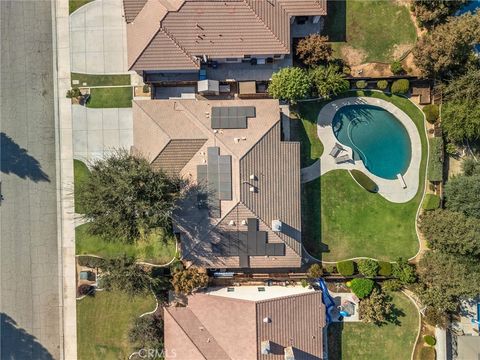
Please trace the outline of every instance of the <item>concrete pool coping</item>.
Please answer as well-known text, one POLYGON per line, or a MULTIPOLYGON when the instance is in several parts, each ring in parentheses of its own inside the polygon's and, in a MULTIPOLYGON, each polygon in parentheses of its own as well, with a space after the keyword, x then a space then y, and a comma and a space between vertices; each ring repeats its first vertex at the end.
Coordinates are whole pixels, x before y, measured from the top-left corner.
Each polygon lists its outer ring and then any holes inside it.
MULTIPOLYGON (((350 97, 331 101, 322 108, 318 116, 317 123, 317 133, 320 140, 323 144, 325 150, 317 163, 312 166, 319 166, 319 175, 322 175, 330 171, 339 169, 348 170, 356 169, 361 171, 370 177, 378 186, 378 193, 386 199, 395 203, 404 203, 409 201, 414 198, 417 193, 419 188, 420 172, 420 167, 422 152, 420 135, 412 119, 404 112, 390 102, 380 99, 368 97, 350 97), (350 105, 370 105, 382 108, 394 115, 404 126, 409 136, 411 144, 411 158, 409 166, 403 177, 406 187, 404 189, 398 179, 390 180, 379 177, 371 173, 364 165, 363 161, 359 160, 346 163, 336 164, 335 159, 329 153, 336 143, 340 143, 334 134, 332 127, 332 122, 337 111, 343 107, 350 105)), ((350 157, 352 159, 352 149, 341 143, 350 157)))

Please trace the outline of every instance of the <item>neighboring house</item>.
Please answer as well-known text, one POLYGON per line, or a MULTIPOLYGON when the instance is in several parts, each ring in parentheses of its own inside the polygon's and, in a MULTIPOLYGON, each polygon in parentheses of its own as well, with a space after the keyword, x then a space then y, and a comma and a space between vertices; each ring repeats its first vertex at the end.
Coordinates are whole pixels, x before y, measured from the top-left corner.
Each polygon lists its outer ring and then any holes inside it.
POLYGON ((128 63, 129 69, 144 75, 160 73, 180 73, 197 72, 203 63, 210 61, 221 63, 237 63, 252 60, 258 64, 282 58, 291 51, 291 24, 308 22, 314 24, 320 22, 322 16, 327 14, 326 0, 123 0, 127 29, 128 63))
POLYGON ((188 297, 188 305, 184 307, 164 307, 164 338, 166 359, 185 359, 194 360, 198 359, 217 360, 281 360, 310 360, 323 358, 323 330, 326 325, 325 318, 325 308, 321 299, 321 292, 297 287, 282 287, 278 286, 264 287, 243 286, 213 290, 205 293, 198 293, 188 297))
POLYGON ((302 256, 301 225, 300 144, 296 142, 282 141, 282 132, 280 107, 277 100, 155 100, 133 101, 134 133, 134 151, 144 155, 154 168, 160 168, 171 174, 179 174, 198 186, 193 188, 174 214, 174 231, 179 234, 183 259, 201 267, 222 269, 273 268, 297 268, 301 266, 302 256))

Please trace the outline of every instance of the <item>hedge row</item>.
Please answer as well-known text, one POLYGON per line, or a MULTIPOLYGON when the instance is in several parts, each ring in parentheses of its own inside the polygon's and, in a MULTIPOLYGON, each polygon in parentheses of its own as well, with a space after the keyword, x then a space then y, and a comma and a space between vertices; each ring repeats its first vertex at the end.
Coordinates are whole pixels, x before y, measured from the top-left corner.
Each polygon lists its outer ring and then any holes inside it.
POLYGON ((428 180, 432 182, 439 182, 443 180, 443 172, 444 150, 444 145, 443 138, 439 137, 429 138, 429 147, 430 147, 429 151, 428 176, 428 180))
POLYGON ((351 174, 356 181, 366 190, 372 193, 374 193, 378 192, 378 187, 376 183, 372 180, 364 173, 362 171, 356 170, 355 169, 350 171, 351 174))
POLYGON ((371 259, 361 259, 356 263, 352 260, 347 260, 336 263, 336 268, 332 265, 328 265, 324 268, 330 273, 334 273, 336 269, 337 272, 343 276, 348 277, 354 275, 357 271, 361 274, 367 277, 371 277, 380 276, 388 277, 392 275, 392 263, 383 261, 378 261, 371 259))
POLYGON ((425 197, 424 201, 422 205, 423 209, 429 211, 438 209, 440 207, 440 203, 441 201, 440 197, 434 194, 426 194, 425 197))

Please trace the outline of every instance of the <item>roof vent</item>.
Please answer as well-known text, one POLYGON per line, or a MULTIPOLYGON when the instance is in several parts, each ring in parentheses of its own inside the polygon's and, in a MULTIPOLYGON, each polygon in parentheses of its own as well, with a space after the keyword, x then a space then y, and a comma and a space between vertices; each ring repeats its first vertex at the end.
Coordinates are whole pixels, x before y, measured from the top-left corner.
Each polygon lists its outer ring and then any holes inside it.
POLYGON ((247 221, 246 220, 242 220, 241 223, 243 225, 247 225, 247 221))
POLYGON ((273 231, 277 232, 281 232, 282 230, 282 222, 279 220, 272 220, 272 225, 271 227, 273 231))
POLYGON ((230 226, 235 226, 235 221, 234 220, 230 220, 229 223, 230 226))
POLYGON ((261 353, 262 355, 266 355, 271 354, 271 342, 268 340, 261 342, 261 353))
POLYGON ((271 319, 269 317, 265 317, 264 319, 263 317, 263 322, 266 323, 271 323, 271 319))
POLYGON ((252 185, 249 189, 250 192, 255 193, 256 192, 256 188, 253 186, 252 185))
POLYGON ((255 174, 251 174, 249 177, 250 180, 255 180, 253 181, 257 180, 257 178, 255 174))
POLYGON ((240 142, 240 138, 235 137, 234 140, 235 143, 239 143, 240 142))

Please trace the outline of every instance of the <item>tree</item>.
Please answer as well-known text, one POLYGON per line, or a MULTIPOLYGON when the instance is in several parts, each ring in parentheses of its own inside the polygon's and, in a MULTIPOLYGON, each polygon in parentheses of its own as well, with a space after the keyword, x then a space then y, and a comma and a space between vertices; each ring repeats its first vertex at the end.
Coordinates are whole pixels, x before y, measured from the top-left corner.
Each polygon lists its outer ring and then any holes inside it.
POLYGON ((424 254, 419 263, 417 270, 419 282, 415 290, 422 303, 437 314, 445 314, 454 312, 457 308, 459 298, 464 297, 474 297, 480 294, 480 264, 477 259, 465 256, 444 253, 436 251, 429 251, 424 254))
POLYGON ((378 289, 374 289, 369 297, 360 301, 360 317, 363 322, 368 323, 372 323, 376 325, 380 325, 386 323, 390 318, 393 312, 394 307, 393 305, 391 296, 379 291, 378 289))
POLYGON ((373 280, 369 279, 361 278, 354 278, 350 283, 350 287, 353 293, 360 299, 362 299, 368 296, 369 296, 373 289, 374 285, 374 284, 373 280))
POLYGON ((438 210, 424 213, 420 218, 419 227, 426 239, 430 248, 436 250, 448 253, 455 253, 463 255, 469 255, 480 256, 480 222, 478 219, 467 217, 461 213, 445 210, 438 210))
POLYGON ((80 198, 85 211, 85 217, 91 221, 89 228, 93 234, 99 235, 110 241, 118 241, 133 242, 143 233, 151 229, 158 228, 169 229, 171 225, 171 214, 180 195, 182 184, 181 179, 169 177, 165 173, 154 171, 145 158, 130 155, 126 150, 119 150, 106 159, 97 161, 92 165, 90 177, 78 188, 80 198))
POLYGON ((478 12, 475 14, 467 14, 456 17, 452 17, 445 23, 436 27, 430 32, 421 37, 413 50, 416 65, 422 71, 423 75, 431 77, 452 78, 457 74, 463 72, 472 54, 473 47, 480 42, 480 16, 478 12))
POLYGON ((480 175, 464 176, 466 175, 459 175, 450 179, 445 186, 445 190, 446 208, 450 210, 464 213, 466 216, 470 216, 480 219, 480 175))
POLYGON ((402 284, 411 284, 416 281, 415 268, 407 262, 409 261, 399 258, 392 266, 392 273, 393 277, 397 278, 402 284))
POLYGON ((454 1, 450 0, 413 0, 412 5, 413 10, 418 21, 420 26, 430 28, 439 24, 445 21, 448 17, 452 15, 465 4, 468 0, 458 0, 454 1))
POLYGON ((203 287, 207 286, 208 282, 208 277, 206 273, 200 272, 197 268, 191 267, 184 270, 180 270, 174 273, 171 282, 176 293, 179 294, 191 294, 196 290, 203 287))
POLYGON ((345 75, 339 71, 338 67, 334 65, 329 65, 326 67, 320 66, 315 68, 310 71, 310 75, 314 86, 319 96, 326 98, 337 95, 344 92, 348 90, 350 86, 348 80, 345 79, 345 75))
POLYGON ((321 264, 317 263, 315 263, 310 266, 308 270, 308 277, 312 279, 316 279, 320 278, 323 274, 323 269, 321 264))
POLYGON ((286 67, 273 74, 271 81, 268 87, 268 92, 272 97, 283 100, 286 100, 293 103, 300 99, 306 98, 309 94, 311 86, 309 77, 305 70, 295 67, 286 67))
POLYGON ((333 48, 328 42, 328 37, 317 34, 311 34, 305 38, 300 40, 297 45, 296 53, 303 63, 308 66, 312 66, 327 62, 331 59, 333 52, 333 48))
POLYGON ((462 165, 462 171, 465 176, 467 176, 480 175, 480 162, 476 161, 473 157, 468 157, 463 160, 462 165))
POLYGON ((367 277, 373 277, 377 276, 379 268, 379 264, 377 261, 370 259, 363 259, 358 262, 358 268, 360 273, 367 277))
POLYGON ((401 62, 399 61, 395 61, 391 63, 390 68, 391 72, 395 75, 399 75, 404 73, 405 71, 401 62))
POLYGON ((478 90, 480 87, 480 69, 470 69, 462 76, 452 80, 444 87, 443 94, 444 102, 442 106, 442 127, 449 140, 456 142, 460 142, 465 139, 474 141, 480 138, 480 94, 478 90))
POLYGON ((163 322, 161 318, 154 314, 151 314, 136 318, 132 326, 129 331, 128 335, 130 343, 137 349, 147 348, 152 349, 159 349, 163 347, 163 322))
POLYGON ((132 297, 135 296, 144 294, 156 288, 161 283, 160 279, 152 277, 149 271, 147 271, 139 265, 135 263, 135 260, 130 257, 125 256, 117 258, 108 259, 102 269, 102 282, 103 280, 105 290, 109 291, 114 290, 118 290, 123 291, 132 297))

